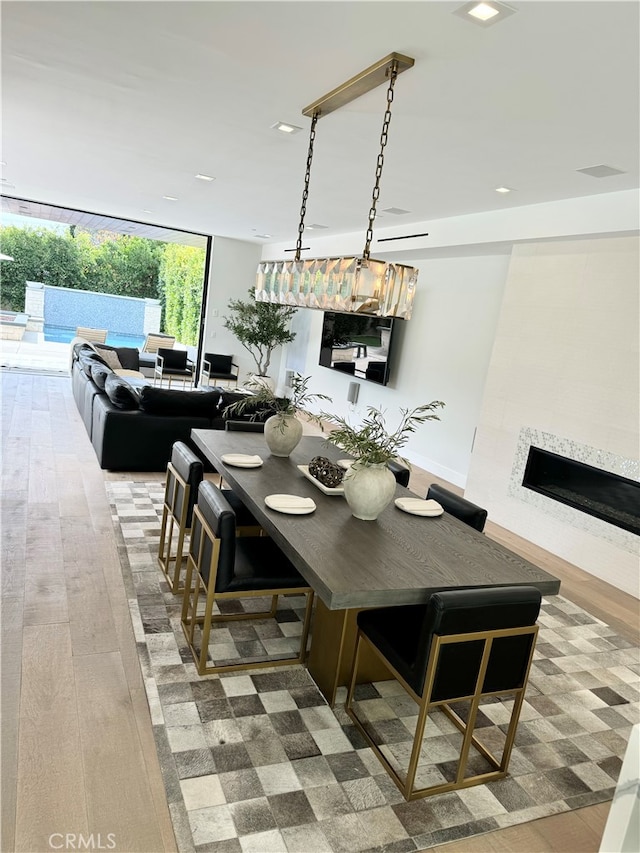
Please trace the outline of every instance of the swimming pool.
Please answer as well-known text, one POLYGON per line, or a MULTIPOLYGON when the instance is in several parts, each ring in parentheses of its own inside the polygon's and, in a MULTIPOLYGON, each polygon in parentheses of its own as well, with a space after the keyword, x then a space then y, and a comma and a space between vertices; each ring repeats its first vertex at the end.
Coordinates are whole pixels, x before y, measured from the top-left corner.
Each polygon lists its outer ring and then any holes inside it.
MULTIPOLYGON (((123 347, 142 348, 146 339, 144 335, 140 336, 108 331, 106 343, 111 346, 118 347, 123 347)), ((67 327, 44 324, 44 333, 45 341, 68 343, 76 336, 76 329, 67 327)))

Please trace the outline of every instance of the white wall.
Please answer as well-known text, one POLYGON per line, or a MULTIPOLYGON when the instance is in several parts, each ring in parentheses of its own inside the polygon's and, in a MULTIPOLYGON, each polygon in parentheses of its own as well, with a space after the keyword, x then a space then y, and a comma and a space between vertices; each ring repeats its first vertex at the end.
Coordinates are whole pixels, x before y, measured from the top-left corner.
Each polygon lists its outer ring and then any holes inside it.
POLYGON ((411 461, 459 485, 464 485, 505 282, 509 257, 491 256, 421 260, 413 262, 420 270, 412 320, 397 322, 394 336, 390 385, 383 387, 361 379, 358 403, 355 408, 347 402, 347 388, 354 378, 318 365, 323 312, 300 309, 291 326, 297 333, 296 341, 288 347, 283 366, 311 376, 310 390, 330 394, 334 403, 320 406, 342 415, 357 423, 369 405, 385 407, 390 426, 399 421, 399 407, 411 408, 436 399, 447 403, 440 415, 442 421, 426 423, 412 437, 405 454, 411 461))
MULTIPOLYGON (((428 257, 431 251, 443 248, 473 251, 474 246, 482 248, 532 240, 547 240, 610 234, 637 233, 640 223, 640 193, 637 189, 617 192, 602 191, 595 195, 532 205, 517 205, 518 195, 514 194, 502 209, 404 225, 401 217, 389 225, 390 217, 381 220, 376 225, 372 257, 386 257, 380 250, 393 246, 393 258, 403 263, 403 257, 428 257), (406 239, 398 238, 404 233, 427 233, 425 237, 406 239), (383 237, 393 238, 393 243, 376 246, 376 240, 383 237)), ((322 232, 305 233, 305 242, 310 248, 304 257, 322 257, 362 252, 363 232, 326 236, 322 236, 322 232)), ((291 245, 290 241, 264 246, 263 259, 270 260, 286 257, 284 250, 291 245)))
POLYGON ((573 518, 557 503, 545 498, 534 506, 515 480, 514 466, 523 429, 556 436, 572 459, 592 447, 595 466, 611 471, 609 459, 616 456, 619 472, 636 479, 640 438, 639 315, 638 292, 639 242, 637 236, 521 245, 514 248, 486 386, 478 431, 465 495, 488 509, 490 519, 630 593, 639 596, 638 538, 572 509, 573 518))
MULTIPOLYGON (((213 240, 212 255, 206 308, 203 352, 213 352, 233 355, 240 369, 240 378, 243 382, 249 373, 255 371, 255 364, 249 352, 243 348, 234 335, 223 326, 224 316, 228 314, 228 303, 230 299, 249 299, 248 290, 255 285, 256 271, 261 253, 261 247, 255 244, 216 236, 213 240)), ((273 376, 278 374, 282 350, 277 349, 272 360, 273 376)))

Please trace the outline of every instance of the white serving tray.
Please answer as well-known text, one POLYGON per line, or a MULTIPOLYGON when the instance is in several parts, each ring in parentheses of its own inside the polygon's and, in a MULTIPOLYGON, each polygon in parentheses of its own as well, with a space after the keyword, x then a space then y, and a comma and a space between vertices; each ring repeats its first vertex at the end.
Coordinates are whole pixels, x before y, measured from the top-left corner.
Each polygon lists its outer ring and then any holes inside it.
POLYGON ((298 468, 304 476, 314 484, 319 490, 328 495, 344 495, 344 486, 332 487, 327 487, 316 478, 309 472, 309 465, 297 465, 298 468))

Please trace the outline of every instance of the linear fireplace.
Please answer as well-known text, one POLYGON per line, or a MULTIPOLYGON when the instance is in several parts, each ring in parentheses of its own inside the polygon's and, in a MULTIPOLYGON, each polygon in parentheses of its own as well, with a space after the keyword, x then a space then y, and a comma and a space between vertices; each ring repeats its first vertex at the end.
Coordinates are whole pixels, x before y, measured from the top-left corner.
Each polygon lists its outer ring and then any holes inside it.
POLYGON ((522 482, 523 487, 539 493, 640 536, 640 483, 586 464, 531 445, 529 451, 522 482))

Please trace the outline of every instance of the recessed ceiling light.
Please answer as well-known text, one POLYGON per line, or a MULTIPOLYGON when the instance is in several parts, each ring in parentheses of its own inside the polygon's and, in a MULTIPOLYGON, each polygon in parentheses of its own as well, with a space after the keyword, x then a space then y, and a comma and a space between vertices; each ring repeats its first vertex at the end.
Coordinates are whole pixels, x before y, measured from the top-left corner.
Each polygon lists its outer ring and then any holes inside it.
POLYGON ((163 195, 162 198, 166 200, 172 201, 176 201, 178 200, 177 197, 175 197, 167 195, 163 195))
POLYGON ((302 130, 302 128, 285 122, 277 122, 271 126, 271 128, 288 135, 297 133, 302 130))
POLYGON ((143 212, 146 213, 151 213, 154 212, 150 209, 143 209, 143 212))
POLYGON ((330 226, 315 223, 310 225, 305 226, 305 230, 317 230, 326 229, 330 226))
POLYGON ((255 237, 257 238, 264 239, 268 239, 272 236, 268 234, 256 234, 255 237))
POLYGON ((514 13, 516 10, 506 5, 495 0, 473 0, 453 12, 457 15, 480 26, 490 26, 514 13))
POLYGON ((210 176, 205 174, 201 174, 199 173, 195 175, 195 178, 203 181, 210 182, 215 181, 215 177, 210 176))
POLYGON ((385 213, 393 215, 405 215, 411 212, 404 209, 393 207, 389 208, 383 209, 385 213))
POLYGON ((499 14, 499 11, 495 8, 483 2, 481 2, 469 10, 468 14, 484 22, 499 14))
POLYGON ((495 188, 495 191, 499 193, 509 193, 513 191, 513 189, 505 186, 502 186, 495 188))

